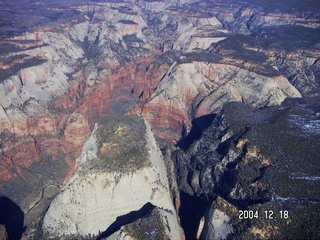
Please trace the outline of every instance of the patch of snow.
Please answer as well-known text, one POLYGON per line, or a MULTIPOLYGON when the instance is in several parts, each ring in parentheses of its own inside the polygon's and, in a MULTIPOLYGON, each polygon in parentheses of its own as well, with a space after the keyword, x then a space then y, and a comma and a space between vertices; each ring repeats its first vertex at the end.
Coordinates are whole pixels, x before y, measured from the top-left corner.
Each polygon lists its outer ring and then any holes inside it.
POLYGON ((302 130, 303 134, 312 135, 316 135, 320 134, 320 119, 317 118, 319 117, 309 116, 307 117, 299 115, 292 114, 289 118, 289 122, 294 125, 298 127, 302 130))
POLYGON ((294 175, 289 178, 294 179, 303 180, 314 181, 320 181, 320 176, 309 176, 303 173, 295 173, 291 174, 294 175))
POLYGON ((313 176, 311 177, 292 177, 292 179, 298 179, 305 180, 316 181, 320 181, 320 177, 313 176))
POLYGON ((230 219, 228 215, 227 215, 223 212, 217 209, 215 210, 214 211, 211 220, 209 224, 209 229, 208 234, 206 237, 213 240, 222 239, 226 239, 233 231, 232 227, 230 223, 230 219))

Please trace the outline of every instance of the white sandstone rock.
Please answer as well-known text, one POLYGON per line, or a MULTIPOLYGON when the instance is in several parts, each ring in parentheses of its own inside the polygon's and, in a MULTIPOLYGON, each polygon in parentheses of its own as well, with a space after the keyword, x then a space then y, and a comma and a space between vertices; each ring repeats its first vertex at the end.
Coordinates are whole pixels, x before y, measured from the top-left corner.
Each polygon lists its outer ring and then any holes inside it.
POLYGON ((147 203, 151 203, 155 206, 168 210, 166 213, 169 220, 170 232, 168 230, 168 235, 170 239, 180 239, 180 228, 172 201, 170 196, 166 171, 162 156, 149 126, 145 121, 146 130, 145 135, 147 144, 148 156, 146 156, 146 164, 142 167, 129 172, 122 169, 100 168, 94 166, 94 161, 98 158, 97 125, 92 134, 84 145, 82 154, 77 162, 78 166, 74 175, 65 186, 61 192, 54 200, 44 218, 43 223, 43 231, 51 236, 58 237, 64 235, 75 236, 97 235, 101 232, 105 231, 118 217, 140 209, 147 203))
POLYGON ((207 109, 214 112, 218 112, 222 107, 225 102, 232 101, 243 101, 255 107, 260 107, 280 104, 286 97, 302 97, 299 92, 284 76, 270 77, 265 76, 234 66, 225 64, 215 63, 192 62, 176 65, 171 71, 169 75, 165 76, 159 85, 150 102, 164 105, 171 106, 184 112, 192 112, 192 109, 207 109))
POLYGON ((213 210, 211 209, 207 216, 206 217, 207 222, 203 231, 201 238, 213 240, 220 240, 227 239, 228 235, 232 233, 233 231, 232 227, 230 223, 230 219, 228 215, 227 215, 223 212, 217 209, 213 210))

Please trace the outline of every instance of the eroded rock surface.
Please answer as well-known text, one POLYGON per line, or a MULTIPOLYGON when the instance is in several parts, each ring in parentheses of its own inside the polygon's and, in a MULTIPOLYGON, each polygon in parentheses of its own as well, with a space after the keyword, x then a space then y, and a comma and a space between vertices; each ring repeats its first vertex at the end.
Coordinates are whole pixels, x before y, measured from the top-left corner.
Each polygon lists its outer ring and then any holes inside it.
POLYGON ((270 107, 262 109, 254 109, 242 103, 232 103, 226 104, 221 114, 217 116, 210 127, 203 133, 201 138, 193 143, 186 152, 178 150, 175 154, 179 171, 178 180, 181 190, 186 194, 213 202, 206 215, 206 222, 202 235, 203 239, 224 239, 230 236, 242 239, 263 238, 280 238, 284 237, 297 238, 317 238, 319 233, 316 229, 317 215, 320 209, 320 199, 318 194, 320 189, 318 164, 319 154, 317 148, 320 142, 319 121, 319 98, 314 99, 293 99, 287 100, 279 107, 270 107), (304 231, 296 230, 304 228, 304 231))
MULTIPOLYGON (((43 231, 45 237, 62 237, 63 235, 71 237, 82 236, 97 236, 106 230, 106 237, 114 232, 108 228, 113 224, 119 226, 112 226, 117 230, 121 228, 124 223, 128 224, 138 220, 138 217, 129 217, 136 211, 146 208, 146 212, 140 218, 147 214, 158 223, 158 228, 154 229, 162 236, 169 239, 181 239, 181 234, 177 216, 170 195, 167 173, 162 156, 148 124, 141 117, 135 116, 108 118, 98 123, 91 136, 85 144, 81 155, 77 162, 77 168, 75 173, 62 189, 60 194, 53 201, 43 220, 43 231)), ((134 229, 132 224, 126 227, 131 235, 139 236, 138 229, 144 227, 137 224, 134 229)), ((139 212, 135 213, 139 217, 139 212)))

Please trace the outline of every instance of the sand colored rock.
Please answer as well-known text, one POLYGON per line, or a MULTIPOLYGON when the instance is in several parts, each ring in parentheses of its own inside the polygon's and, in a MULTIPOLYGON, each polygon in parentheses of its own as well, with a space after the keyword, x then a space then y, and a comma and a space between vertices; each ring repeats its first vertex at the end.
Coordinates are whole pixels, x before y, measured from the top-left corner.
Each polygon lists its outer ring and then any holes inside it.
POLYGON ((224 103, 231 101, 239 101, 247 103, 255 107, 260 107, 280 104, 286 97, 301 97, 300 93, 282 76, 269 77, 257 74, 231 65, 224 64, 197 62, 187 63, 174 65, 163 79, 150 99, 142 108, 142 115, 150 122, 151 126, 157 126, 155 133, 157 137, 171 140, 178 139, 183 127, 187 126, 190 127, 191 121, 194 117, 199 117, 207 114, 219 112, 224 103))
POLYGON ((161 153, 157 146, 149 125, 143 119, 136 116, 128 116, 119 119, 110 126, 107 118, 106 123, 98 123, 94 131, 84 146, 82 154, 78 160, 78 165, 75 173, 52 203, 44 218, 43 227, 44 233, 52 236, 59 237, 63 235, 74 236, 98 235, 100 231, 103 232, 119 217, 138 210, 148 203, 164 210, 159 215, 169 220, 167 232, 169 239, 180 239, 180 229, 169 192, 167 174, 161 153), (142 156, 138 152, 134 154, 127 153, 124 159, 118 160, 124 162, 120 165, 112 162, 112 158, 122 155, 121 151, 125 151, 122 141, 132 145, 132 149, 145 148, 136 151, 143 151, 142 156), (106 136, 114 140, 99 139, 101 128, 109 133, 110 128, 114 136, 106 136), (131 142, 132 134, 138 133, 144 137, 137 142, 131 142), (130 162, 140 161, 139 165, 130 162), (134 121, 134 129, 130 121, 134 121), (110 149, 105 152, 105 148, 110 149))

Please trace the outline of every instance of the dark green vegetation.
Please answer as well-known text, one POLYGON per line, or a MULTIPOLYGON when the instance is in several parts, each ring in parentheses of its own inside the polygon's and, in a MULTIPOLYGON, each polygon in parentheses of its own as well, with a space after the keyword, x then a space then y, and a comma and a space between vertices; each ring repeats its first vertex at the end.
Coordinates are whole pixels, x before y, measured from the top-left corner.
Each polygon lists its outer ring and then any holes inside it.
POLYGON ((219 62, 220 59, 221 61, 221 56, 204 51, 198 51, 200 52, 196 52, 186 53, 182 59, 178 60, 179 63, 189 63, 193 61, 200 62, 206 62, 210 63, 219 62))
POLYGON ((217 44, 213 44, 210 50, 210 52, 218 54, 225 58, 229 58, 236 62, 232 64, 239 66, 266 76, 276 76, 281 74, 281 68, 280 72, 272 67, 276 64, 269 59, 269 55, 273 56, 274 54, 279 57, 283 57, 290 53, 297 53, 297 51, 306 51, 304 54, 309 54, 306 52, 318 49, 317 45, 320 41, 320 30, 299 26, 283 25, 281 26, 265 27, 250 35, 238 34, 232 34, 226 39, 217 44), (247 68, 244 63, 250 63, 247 68))
POLYGON ((145 133, 146 135, 146 128, 144 124, 144 120, 136 115, 126 116, 119 117, 117 116, 106 118, 98 124, 98 128, 96 132, 96 136, 98 141, 98 165, 115 168, 138 169, 145 165, 148 157, 148 152, 146 146, 147 143, 145 133))
POLYGON ((320 41, 320 29, 316 28, 310 28, 302 26, 294 25, 283 25, 281 26, 264 27, 260 33, 253 34, 254 38, 250 41, 247 36, 247 41, 244 37, 244 43, 248 42, 248 44, 256 47, 260 47, 269 50, 282 50, 297 53, 297 50, 307 50, 318 49, 317 45, 320 41))
POLYGON ((212 46, 211 52, 217 53, 222 56, 221 63, 228 63, 257 73, 263 75, 267 76, 272 77, 280 75, 280 72, 273 67, 274 65, 263 51, 251 50, 250 47, 259 48, 259 46, 249 45, 253 42, 256 42, 256 38, 245 35, 236 34, 230 36, 219 44, 212 46))
POLYGON ((13 44, 7 43, 1 43, 0 46, 0 54, 3 55, 10 53, 17 52, 22 50, 21 48, 13 44))
MULTIPOLYGON (((1 194, 4 194, 8 196, 13 196, 19 203, 33 199, 37 199, 40 193, 46 194, 47 192, 44 192, 46 186, 56 183, 67 176, 67 170, 68 166, 65 160, 65 154, 61 153, 59 156, 60 161, 58 162, 54 159, 52 155, 48 153, 47 155, 43 156, 36 162, 32 163, 32 165, 27 167, 25 166, 19 166, 19 168, 15 168, 15 172, 17 172, 18 177, 6 182, 0 189, 1 194)), ((39 199, 39 204, 36 208, 48 207, 50 203, 59 191, 59 189, 53 193, 48 192, 48 194, 47 198, 39 199)))
MULTIPOLYGON (((72 1, 37 1, 38 2, 28 1, 15 1, 3 0, 0 7, 4 11, 1 11, 0 23, 0 27, 1 33, 0 38, 1 40, 10 37, 14 36, 21 35, 27 31, 32 32, 40 26, 47 25, 52 26, 57 23, 66 22, 74 20, 84 20, 83 16, 79 14, 79 12, 69 7, 72 1)), ((82 1, 73 1, 79 3, 82 1)))
MULTIPOLYGON (((320 98, 305 98, 303 99, 287 99, 282 105, 260 109, 253 108, 240 102, 233 102, 225 104, 222 114, 217 115, 210 126, 203 133, 201 137, 197 140, 185 151, 177 150, 173 155, 178 170, 177 175, 180 189, 188 198, 211 202, 220 197, 236 209, 259 211, 262 218, 238 220, 238 214, 230 215, 236 239, 252 239, 257 237, 253 230, 261 231, 261 238, 276 239, 282 238, 297 239, 316 239, 320 234, 319 230, 320 192, 319 164, 320 154, 318 150, 320 143, 320 122, 319 107, 320 98), (263 214, 270 209, 277 219, 266 219, 263 214), (289 212, 289 217, 285 219, 280 217, 280 210, 289 212), (305 229, 300 231, 294 229, 305 229)), ((195 206, 199 212, 200 208, 195 206)))
POLYGON ((120 20, 119 22, 124 24, 133 25, 137 25, 137 23, 131 20, 120 20))
POLYGON ((245 1, 239 0, 218 0, 212 1, 204 0, 206 1, 201 1, 193 3, 192 5, 195 6, 213 7, 225 5, 230 4, 245 4, 261 8, 263 11, 268 12, 278 11, 286 13, 293 13, 297 11, 316 11, 316 9, 320 9, 320 2, 317 0, 307 0, 303 1, 297 0, 285 0, 281 1, 273 0, 243 0, 245 1))
POLYGON ((226 106, 225 111, 226 118, 235 132, 241 132, 242 136, 250 139, 250 144, 258 147, 263 155, 271 158, 274 169, 270 170, 270 174, 275 175, 270 179, 275 179, 274 184, 281 184, 278 188, 278 194, 284 193, 288 197, 297 197, 296 194, 311 198, 315 197, 320 198, 316 192, 320 193, 320 187, 318 181, 298 181, 292 178, 294 174, 306 176, 317 176, 320 171, 320 167, 318 163, 320 156, 318 149, 320 145, 320 132, 313 131, 313 134, 305 134, 303 130, 295 125, 290 117, 300 115, 310 119, 316 118, 320 120, 316 115, 316 105, 318 101, 305 99, 290 99, 283 103, 282 108, 274 107, 263 109, 253 109, 238 103, 231 103, 226 106), (318 184, 318 191, 314 191, 308 192, 308 189, 314 189, 318 184), (290 181, 293 185, 291 190, 290 181), (293 189, 298 192, 293 192, 293 189))
MULTIPOLYGON (((267 185, 269 190, 273 189, 268 195, 272 193, 274 201, 270 201, 266 206, 262 205, 261 211, 272 210, 276 213, 282 210, 288 210, 290 215, 289 221, 282 220, 274 221, 269 221, 271 225, 280 227, 281 236, 292 238, 304 238, 308 237, 314 239, 320 236, 319 227, 318 216, 320 209, 320 185, 319 176, 320 168, 319 164, 320 154, 319 150, 320 142, 320 134, 319 130, 315 129, 308 134, 303 130, 302 126, 298 127, 293 121, 291 116, 303 116, 311 121, 320 120, 320 117, 316 114, 319 110, 319 99, 289 99, 282 104, 282 108, 275 107, 258 110, 249 107, 239 103, 231 103, 226 105, 225 110, 225 115, 232 130, 243 138, 249 139, 248 147, 253 146, 257 146, 260 150, 262 155, 270 159, 270 166, 262 167, 257 158, 248 164, 240 163, 238 177, 237 181, 241 181, 245 189, 250 190, 251 180, 245 184, 246 180, 254 178, 267 185), (304 231, 295 231, 295 229, 304 229, 304 231)), ((257 209, 258 205, 252 205, 253 209, 257 209)), ((259 196, 255 192, 252 196, 259 196)))
MULTIPOLYGON (((139 14, 136 12, 131 8, 127 6, 119 6, 118 8, 114 7, 110 8, 113 9, 120 11, 118 12, 121 13, 135 15, 139 14)), ((109 2, 107 1, 101 1, 104 2, 109 2)), ((108 1, 111 2, 113 1, 108 1)), ((116 0, 115 2, 117 2, 116 0)))
POLYGON ((129 235, 136 239, 143 240, 148 240, 152 239, 155 240, 164 240, 168 239, 168 235, 167 237, 164 227, 164 224, 158 208, 154 208, 151 213, 144 217, 139 219, 132 223, 125 226, 124 229, 129 235))
POLYGON ((7 69, 0 69, 0 83, 11 76, 15 75, 22 69, 40 65, 46 62, 48 60, 36 57, 35 57, 28 59, 21 63, 15 63, 14 65, 7 69))
POLYGON ((12 43, 4 42, 0 43, 0 63, 8 66, 9 67, 0 68, 0 83, 11 76, 15 75, 22 69, 40 65, 46 62, 47 60, 43 58, 30 56, 24 53, 20 54, 18 53, 24 51, 29 50, 43 46, 45 46, 44 44, 39 46, 36 41, 30 40, 16 40, 10 42, 12 43), (26 44, 28 47, 20 47, 19 44, 26 44))
POLYGON ((276 70, 277 62, 271 61, 270 57, 282 58, 289 54, 300 52, 307 56, 311 57, 318 48, 318 44, 320 43, 320 30, 301 26, 285 25, 280 26, 264 27, 262 28, 258 26, 254 29, 252 34, 248 35, 235 33, 229 34, 223 34, 228 38, 220 42, 212 44, 210 48, 206 50, 196 50, 183 54, 184 57, 177 61, 185 64, 185 62, 198 61, 222 63, 230 64, 263 75, 271 77, 278 76, 284 73, 284 76, 288 75, 281 65, 278 66, 280 71, 276 70))
POLYGON ((269 12, 270 11, 278 10, 282 12, 294 12, 298 10, 301 11, 306 11, 311 10, 315 11, 315 9, 320 9, 320 2, 317 0, 306 0, 302 1, 298 0, 285 0, 281 1, 273 0, 245 0, 247 3, 261 7, 265 11, 269 12))

